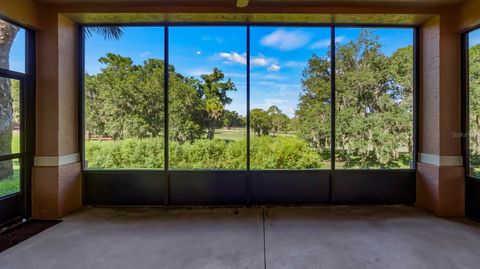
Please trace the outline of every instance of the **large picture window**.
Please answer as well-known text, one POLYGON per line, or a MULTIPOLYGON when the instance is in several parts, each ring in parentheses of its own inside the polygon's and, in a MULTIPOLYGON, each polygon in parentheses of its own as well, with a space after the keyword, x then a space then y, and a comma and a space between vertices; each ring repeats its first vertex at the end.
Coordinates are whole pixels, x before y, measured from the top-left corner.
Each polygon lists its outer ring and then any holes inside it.
POLYGON ((476 30, 468 34, 467 54, 468 56, 468 87, 468 109, 469 113, 468 118, 468 127, 469 133, 468 137, 469 169, 469 174, 476 177, 480 176, 480 30, 476 30))
POLYGON ((180 170, 306 170, 337 169, 410 169, 414 167, 414 28, 357 28, 353 27, 244 25, 232 26, 171 25, 163 26, 134 26, 85 27, 84 127, 85 167, 95 169, 126 169, 130 168, 180 170))

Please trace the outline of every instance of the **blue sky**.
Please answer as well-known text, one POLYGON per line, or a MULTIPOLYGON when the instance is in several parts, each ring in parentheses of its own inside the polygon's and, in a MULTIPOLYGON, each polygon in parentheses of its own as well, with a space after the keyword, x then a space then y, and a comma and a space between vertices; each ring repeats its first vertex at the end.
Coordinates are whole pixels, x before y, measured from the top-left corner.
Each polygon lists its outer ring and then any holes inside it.
POLYGON ((20 29, 17 33, 17 34, 12 45, 12 47, 10 53, 10 70, 16 71, 19 72, 25 72, 25 49, 26 45, 25 40, 25 31, 24 29, 20 29))
POLYGON ((480 44, 480 29, 479 29, 475 31, 473 31, 473 32, 469 34, 469 40, 470 46, 474 46, 478 44, 480 44))
MULTIPOLYGON (((283 27, 268 27, 258 26, 251 28, 251 60, 251 108, 259 108, 266 109, 271 105, 276 105, 289 116, 293 116, 301 89, 301 74, 309 57, 314 53, 323 56, 327 54, 330 36, 330 28, 312 27, 295 28, 283 27)), ((215 67, 220 68, 236 85, 238 91, 228 94, 234 100, 226 109, 237 111, 240 115, 246 115, 246 28, 238 26, 220 27, 210 26, 206 27, 172 26, 169 31, 169 59, 179 73, 199 78, 200 74, 209 73, 215 67)), ((156 58, 163 59, 164 39, 163 27, 126 27, 124 35, 121 40, 105 40, 95 34, 86 40, 85 64, 87 73, 92 74, 98 73, 103 66, 97 60, 109 52, 131 57, 136 64, 140 64, 148 58, 156 58)), ((379 40, 382 45, 382 50, 387 56, 399 48, 413 44, 413 31, 409 29, 371 29, 380 36, 379 40)), ((341 44, 356 39, 362 28, 336 28, 336 41, 341 44)))

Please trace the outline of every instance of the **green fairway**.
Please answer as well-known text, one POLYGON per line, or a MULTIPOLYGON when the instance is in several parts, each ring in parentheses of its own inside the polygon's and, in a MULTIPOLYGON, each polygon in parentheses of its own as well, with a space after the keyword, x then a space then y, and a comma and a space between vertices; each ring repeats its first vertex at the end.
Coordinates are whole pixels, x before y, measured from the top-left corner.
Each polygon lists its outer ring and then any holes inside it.
MULTIPOLYGON (((10 177, 5 179, 1 179, 0 182, 0 197, 13 193, 18 192, 20 189, 20 166, 19 161, 20 160, 17 159, 13 160, 14 175, 10 177)), ((20 135, 18 131, 14 131, 13 133, 12 140, 12 153, 19 153, 20 151, 20 135)))
POLYGON ((242 139, 245 139, 246 135, 246 129, 244 128, 240 128, 242 129, 217 129, 215 132, 215 139, 219 139, 233 141, 238 141, 242 139))

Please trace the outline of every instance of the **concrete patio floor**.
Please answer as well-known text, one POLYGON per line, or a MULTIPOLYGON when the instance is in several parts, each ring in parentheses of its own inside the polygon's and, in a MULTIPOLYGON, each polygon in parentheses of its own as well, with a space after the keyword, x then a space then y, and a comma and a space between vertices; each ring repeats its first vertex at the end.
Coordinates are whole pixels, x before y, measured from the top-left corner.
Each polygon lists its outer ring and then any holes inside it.
POLYGON ((159 208, 87 208, 65 217, 63 222, 5 251, 0 254, 0 268, 13 269, 74 268, 136 268, 286 268, 427 268, 479 268, 480 260, 480 224, 464 219, 444 219, 435 217, 417 208, 405 206, 325 206, 319 207, 220 208, 169 209, 159 208))

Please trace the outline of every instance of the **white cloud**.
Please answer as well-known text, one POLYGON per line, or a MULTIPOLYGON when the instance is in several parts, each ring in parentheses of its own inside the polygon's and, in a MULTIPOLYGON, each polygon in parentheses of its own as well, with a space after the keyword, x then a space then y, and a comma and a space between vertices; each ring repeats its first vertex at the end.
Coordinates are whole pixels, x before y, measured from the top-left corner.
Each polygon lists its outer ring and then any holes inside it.
MULTIPOLYGON (((241 64, 246 65, 247 61, 246 57, 246 53, 240 54, 236 52, 232 52, 230 53, 226 52, 222 52, 217 54, 224 59, 229 63, 237 63, 241 64)), ((268 66, 270 62, 271 61, 262 55, 259 56, 253 57, 252 57, 250 62, 251 66, 268 66)), ((270 65, 274 65, 276 64, 272 64, 270 65)))
POLYGON ((225 59, 229 62, 244 64, 245 66, 246 62, 246 55, 245 53, 241 55, 236 52, 229 53, 225 52, 222 52, 218 54, 223 58, 225 59))
MULTIPOLYGON (((329 39, 321 39, 323 40, 319 40, 313 43, 309 46, 309 49, 314 49, 327 48, 330 46, 331 40, 329 39)), ((343 36, 339 36, 335 38, 335 42, 342 42, 347 37, 343 36)))
POLYGON ((288 51, 296 49, 301 47, 307 44, 312 39, 312 34, 299 30, 288 31, 283 29, 278 29, 273 32, 263 37, 259 42, 264 46, 275 48, 284 51, 288 51))
POLYGON ((271 64, 268 68, 268 70, 273 71, 275 72, 280 70, 281 68, 279 65, 275 64, 271 64))
POLYGON ((252 57, 251 60, 250 64, 253 66, 266 66, 268 65, 268 61, 265 57, 261 56, 257 56, 259 57, 252 57))
POLYGON ((309 46, 309 49, 314 49, 325 48, 329 47, 331 42, 330 39, 322 39, 324 40, 319 40, 313 43, 309 46))
POLYGON ((196 55, 201 55, 203 53, 200 51, 196 51, 196 55))
POLYGON ((142 58, 146 58, 150 56, 151 56, 151 52, 147 51, 143 52, 140 54, 141 59, 142 58))

